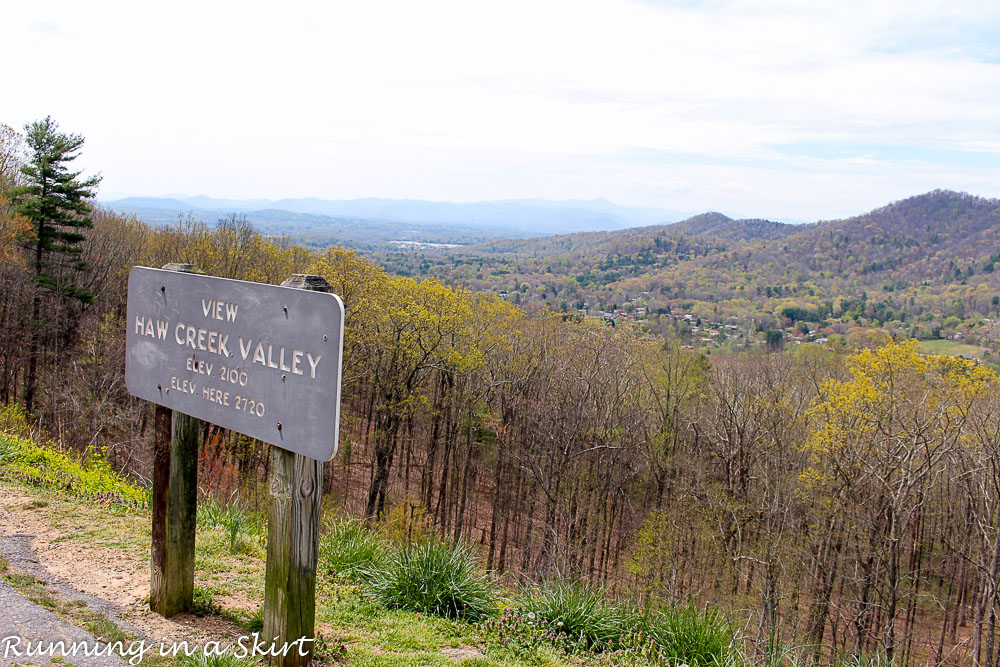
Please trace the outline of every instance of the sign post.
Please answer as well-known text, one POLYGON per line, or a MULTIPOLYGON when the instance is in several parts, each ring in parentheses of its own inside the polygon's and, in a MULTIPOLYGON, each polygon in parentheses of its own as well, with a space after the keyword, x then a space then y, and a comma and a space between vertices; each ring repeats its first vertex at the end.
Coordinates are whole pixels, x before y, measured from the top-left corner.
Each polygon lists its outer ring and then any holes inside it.
POLYGON ((271 658, 272 664, 288 667, 309 664, 314 636, 315 588, 323 463, 337 452, 344 317, 343 304, 321 277, 295 273, 281 287, 135 266, 129 274, 126 344, 126 383, 130 393, 157 404, 157 429, 172 421, 172 435, 168 448, 158 437, 154 467, 153 572, 151 576, 151 607, 165 616, 190 607, 193 582, 195 504, 199 419, 276 445, 272 450, 263 639, 284 650, 271 658), (166 494, 167 502, 157 523, 157 497, 166 494), (174 521, 175 508, 183 520, 174 521))
MULTIPOLYGON (((153 466, 151 570, 150 575, 150 608, 165 618, 191 609, 193 601, 193 582, 197 501, 197 467, 201 421, 158 404, 155 409, 153 466)), ((167 264, 164 270, 201 274, 200 270, 189 264, 167 264)))
MULTIPOLYGON (((276 447, 271 449, 270 467, 268 521, 268 535, 262 636, 277 646, 287 646, 300 639, 313 640, 315 636, 315 592, 321 508, 323 462, 276 447)), ((286 287, 328 293, 332 290, 325 279, 318 276, 296 274, 281 284, 286 287)), ((312 648, 311 643, 272 659, 272 664, 289 667, 309 664, 312 648)))

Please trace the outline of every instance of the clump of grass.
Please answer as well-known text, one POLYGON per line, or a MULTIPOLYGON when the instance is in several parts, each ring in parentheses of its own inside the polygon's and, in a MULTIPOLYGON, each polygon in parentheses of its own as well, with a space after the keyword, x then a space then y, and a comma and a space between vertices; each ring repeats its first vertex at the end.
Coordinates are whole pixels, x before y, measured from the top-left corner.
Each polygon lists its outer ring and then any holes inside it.
POLYGON ((210 589, 203 587, 195 586, 193 590, 193 596, 191 612, 195 615, 201 617, 208 615, 221 615, 222 611, 221 607, 214 599, 214 594, 210 589))
POLYGON ((632 605, 609 601, 603 591, 578 582, 555 582, 546 584, 524 594, 518 613, 528 623, 520 626, 539 635, 538 639, 566 651, 577 653, 602 654, 616 664, 646 663, 675 665, 686 664, 691 667, 716 666, 725 663, 732 653, 734 631, 720 613, 712 610, 700 611, 692 607, 665 610, 643 611, 632 605), (551 636, 553 632, 565 637, 565 641, 552 643, 551 636))
POLYGON ((558 633, 566 636, 573 642, 585 649, 604 650, 616 647, 623 633, 625 616, 620 608, 607 602, 603 591, 575 582, 562 581, 547 584, 525 594, 521 612, 529 618, 545 622, 558 633))
POLYGON ((319 545, 319 562, 322 569, 332 574, 350 581, 359 582, 369 573, 383 569, 387 561, 388 551, 385 543, 380 537, 377 532, 362 522, 346 518, 329 521, 326 533, 321 537, 319 545))
POLYGON ((206 528, 221 527, 226 531, 229 539, 228 549, 230 553, 235 554, 244 552, 248 549, 244 537, 264 535, 264 525, 263 518, 242 506, 237 495, 234 494, 228 501, 224 502, 211 495, 207 495, 198 503, 198 524, 206 528))
POLYGON ((890 659, 883 653, 877 653, 869 655, 854 655, 844 658, 838 663, 839 667, 898 667, 899 663, 892 659, 890 659))
POLYGON ((390 554, 384 566, 369 573, 365 586, 370 595, 385 606, 452 618, 476 621, 495 615, 497 596, 489 575, 481 569, 471 551, 463 545, 437 542, 401 546, 390 554))
POLYGON ((9 434, 3 434, 0 438, 0 465, 8 462, 12 462, 18 454, 20 449, 18 441, 19 439, 9 434))
POLYGON ((178 667, 256 667, 262 663, 250 657, 245 657, 239 658, 230 653, 224 653, 220 655, 210 655, 206 656, 203 651, 199 651, 191 656, 186 656, 179 658, 175 665, 178 667))
POLYGON ((240 624, 246 631, 251 633, 263 631, 263 607, 260 607, 248 617, 242 620, 240 624))
POLYGON ((690 665, 694 667, 724 664, 732 654, 735 632, 720 612, 711 609, 700 611, 692 606, 682 608, 654 611, 633 616, 626 624, 635 629, 640 642, 651 638, 658 648, 657 654, 671 663, 690 665))

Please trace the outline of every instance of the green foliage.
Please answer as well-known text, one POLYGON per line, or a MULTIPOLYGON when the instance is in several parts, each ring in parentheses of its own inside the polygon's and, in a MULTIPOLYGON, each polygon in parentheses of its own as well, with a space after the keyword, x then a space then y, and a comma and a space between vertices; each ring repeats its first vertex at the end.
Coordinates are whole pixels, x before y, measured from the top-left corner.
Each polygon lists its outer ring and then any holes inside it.
POLYGON ((191 656, 186 656, 179 658, 176 664, 179 667, 256 667, 260 665, 260 662, 250 657, 237 658, 231 653, 225 653, 221 655, 212 655, 206 656, 203 651, 199 651, 191 656))
POLYGON ((33 281, 46 291, 90 303, 95 299, 87 288, 75 284, 72 274, 87 269, 87 263, 81 260, 82 248, 81 243, 86 237, 78 230, 92 227, 88 200, 95 196, 100 177, 81 178, 81 172, 69 170, 67 165, 78 157, 84 140, 81 136, 59 132, 57 123, 49 117, 25 126, 25 140, 29 152, 28 161, 21 169, 25 184, 12 190, 16 212, 30 223, 34 232, 34 266, 33 281))
POLYGON ((765 341, 769 349, 775 350, 781 347, 783 340, 783 334, 781 330, 775 329, 769 329, 765 331, 765 341))
POLYGON ((510 613, 502 617, 504 627, 501 633, 511 641, 528 646, 546 644, 574 652, 613 652, 627 664, 631 661, 641 660, 658 664, 687 664, 693 667, 716 665, 725 661, 730 654, 735 632, 719 612, 712 610, 701 612, 692 607, 667 610, 641 610, 625 603, 611 603, 602 591, 577 582, 546 583, 526 595, 518 614, 520 620, 512 621, 510 613), (553 635, 565 637, 563 641, 552 640, 553 635))
POLYGON ((779 316, 795 321, 816 321, 820 319, 818 312, 796 306, 784 306, 779 312, 779 316))
POLYGON ((482 623, 481 628, 489 643, 488 649, 490 654, 500 658, 504 658, 536 664, 541 654, 549 653, 561 656, 567 656, 573 654, 576 647, 566 634, 558 631, 557 627, 543 619, 539 619, 534 613, 525 613, 512 608, 496 619, 490 619, 482 623))
POLYGON ((429 541, 435 539, 433 520, 421 504, 403 503, 398 503, 391 506, 385 516, 384 529, 388 541, 392 542, 409 543, 429 541))
POLYGON ((0 432, 0 472, 5 477, 54 491, 62 495, 71 495, 89 500, 143 509, 147 506, 147 492, 124 479, 109 466, 102 453, 92 448, 85 457, 80 458, 58 449, 54 445, 42 446, 18 436, 0 432))
POLYGON ((319 551, 319 569, 334 575, 352 581, 362 581, 367 573, 380 570, 386 565, 388 558, 388 548, 376 531, 363 522, 346 518, 339 518, 328 523, 326 533, 320 538, 319 551))
POLYGON ((600 650, 616 648, 622 634, 626 616, 620 608, 607 602, 603 591, 575 582, 555 582, 542 585, 527 594, 521 606, 521 612, 532 620, 543 621, 557 633, 567 636, 572 642, 581 643, 587 647, 600 650))
POLYGON ((239 502, 239 498, 235 494, 226 503, 213 496, 206 496, 199 501, 197 521, 200 527, 220 527, 225 530, 229 538, 228 550, 234 554, 246 552, 247 546, 244 537, 261 538, 266 535, 266 522, 263 516, 245 508, 239 502))
POLYGON ((468 620, 479 620, 497 614, 497 596, 489 575, 481 569, 472 552, 465 545, 436 542, 428 542, 401 546, 390 554, 384 566, 367 573, 366 590, 377 600, 388 607, 468 620))
POLYGON ((657 654, 668 662, 676 664, 687 664, 693 667, 722 664, 731 652, 735 631, 717 610, 699 611, 693 607, 689 606, 684 608, 644 613, 635 617, 626 625, 635 629, 641 647, 643 638, 652 639, 658 648, 657 654))
POLYGON ((0 432, 18 436, 25 439, 30 439, 32 434, 31 427, 28 420, 28 415, 21 406, 15 403, 10 403, 0 408, 0 432))
POLYGON ((194 586, 193 591, 193 598, 191 612, 197 616, 216 615, 220 615, 222 612, 221 606, 215 601, 213 592, 207 588, 199 586, 194 586))
POLYGON ((240 624, 246 631, 251 633, 263 631, 263 607, 260 607, 248 617, 243 620, 240 624))

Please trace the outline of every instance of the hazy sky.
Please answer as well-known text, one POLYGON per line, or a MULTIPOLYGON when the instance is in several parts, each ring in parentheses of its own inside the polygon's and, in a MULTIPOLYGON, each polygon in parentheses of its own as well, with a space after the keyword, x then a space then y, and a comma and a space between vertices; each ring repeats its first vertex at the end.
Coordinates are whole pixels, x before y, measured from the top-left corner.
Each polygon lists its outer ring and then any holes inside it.
POLYGON ((49 113, 67 130, 87 137, 82 165, 105 176, 100 198, 178 193, 233 197, 385 197, 464 201, 532 197, 557 199, 606 197, 618 203, 812 220, 859 213, 896 199, 940 187, 1000 197, 1000 13, 994 0, 902 0, 642 2, 517 0, 265 2, 95 2, 36 0, 4 4, 3 42, 10 61, 2 81, 0 121, 16 127, 49 113))

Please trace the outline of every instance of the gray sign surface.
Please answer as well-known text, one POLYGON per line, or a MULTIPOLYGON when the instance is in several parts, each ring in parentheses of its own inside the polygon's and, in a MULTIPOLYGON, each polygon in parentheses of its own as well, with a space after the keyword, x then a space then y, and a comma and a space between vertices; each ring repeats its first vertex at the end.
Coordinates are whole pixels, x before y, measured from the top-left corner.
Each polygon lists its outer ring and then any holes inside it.
POLYGON ((312 458, 327 461, 337 452, 343 340, 344 309, 341 300, 333 294, 142 267, 134 267, 129 274, 127 303, 126 386, 133 395, 312 458))

